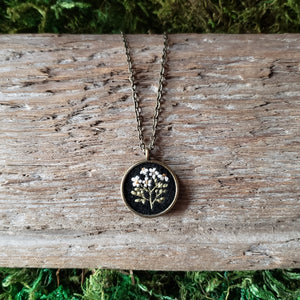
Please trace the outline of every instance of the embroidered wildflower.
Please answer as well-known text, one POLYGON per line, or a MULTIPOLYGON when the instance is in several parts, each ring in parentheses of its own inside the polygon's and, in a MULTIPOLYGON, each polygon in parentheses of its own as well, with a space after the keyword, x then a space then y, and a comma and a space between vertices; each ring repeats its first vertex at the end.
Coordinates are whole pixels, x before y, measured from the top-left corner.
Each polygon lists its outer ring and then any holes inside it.
POLYGON ((166 174, 159 174, 158 176, 161 181, 165 181, 168 182, 169 180, 169 179, 166 174))
POLYGON ((147 177, 146 176, 143 182, 145 188, 146 187, 150 187, 152 183, 152 180, 147 177))
POLYGON ((132 181, 133 186, 135 187, 139 187, 142 182, 142 181, 139 176, 136 176, 131 179, 132 181))
POLYGON ((145 175, 147 175, 149 170, 147 168, 143 167, 142 168, 140 172, 140 174, 147 176, 145 175))
POLYGON ((139 172, 139 174, 131 178, 133 187, 131 193, 135 197, 134 200, 135 202, 144 204, 148 201, 151 211, 156 203, 160 203, 164 202, 166 198, 165 194, 167 193, 168 183, 169 179, 166 174, 160 174, 155 167, 151 168, 142 167, 139 172))
POLYGON ((149 171, 149 176, 153 178, 154 180, 156 177, 157 176, 160 174, 156 171, 156 168, 150 168, 149 171))

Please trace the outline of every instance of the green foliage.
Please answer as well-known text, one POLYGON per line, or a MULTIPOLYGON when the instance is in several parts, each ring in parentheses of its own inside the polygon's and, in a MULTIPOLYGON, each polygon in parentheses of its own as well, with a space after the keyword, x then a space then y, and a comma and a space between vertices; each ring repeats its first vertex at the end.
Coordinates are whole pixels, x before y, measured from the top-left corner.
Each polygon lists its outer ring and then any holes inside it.
POLYGON ((298 0, 247 0, 243 1, 225 0, 221 1, 217 0, 209 0, 201 1, 191 0, 187 1, 173 0, 158 0, 162 6, 157 13, 159 19, 165 29, 174 32, 204 32, 208 33, 212 32, 217 33, 260 33, 299 32, 300 28, 300 6, 298 0))
POLYGON ((241 1, 227 0, 205 0, 201 1, 193 0, 109 0, 26 0, 1 0, 0 5, 0 33, 19 33, 23 32, 40 33, 46 32, 59 33, 116 33, 122 31, 130 33, 145 33, 149 32, 158 33, 165 31, 174 33, 185 32, 246 33, 261 33, 300 32, 300 0, 245 0, 241 1))
POLYGON ((113 1, 101 0, 79 1, 73 0, 32 0, 28 1, 16 0, 5 0, 1 6, 0 21, 0 31, 4 33, 21 33, 25 32, 40 33, 46 32, 57 33, 113 33, 122 30, 129 32, 145 32, 150 28, 154 27, 155 17, 153 11, 157 9, 157 4, 148 1, 120 0, 111 0, 113 1))
POLYGON ((129 276, 116 271, 104 270, 96 270, 86 281, 85 286, 83 290, 83 300, 106 299, 125 299, 123 300, 135 299, 148 300, 139 289, 138 286, 131 284, 131 280, 129 276))
POLYGON ((1 268, 0 273, 0 299, 23 300, 27 299, 70 300, 106 300, 119 299, 130 300, 134 299, 139 300, 157 299, 164 300, 199 300, 204 299, 227 300, 300 300, 300 270, 235 271, 227 272, 168 272, 142 271, 131 273, 122 271, 97 269, 86 272, 82 270, 62 270, 58 271, 51 269, 13 269, 1 268))
POLYGON ((2 284, 0 287, 0 299, 22 300, 49 299, 54 299, 61 300, 66 299, 79 300, 80 298, 75 297, 76 292, 81 292, 79 277, 78 271, 74 270, 69 271, 65 270, 60 273, 63 278, 61 286, 57 286, 56 271, 51 269, 16 269, 0 268, 0 281, 2 284))
POLYGON ((296 270, 292 272, 284 270, 275 270, 273 271, 247 271, 217 272, 188 272, 183 281, 179 278, 178 283, 180 287, 180 299, 212 299, 225 300, 229 299, 238 300, 293 300, 300 299, 300 284, 299 277, 300 273, 296 270), (291 278, 297 279, 294 282, 291 278))

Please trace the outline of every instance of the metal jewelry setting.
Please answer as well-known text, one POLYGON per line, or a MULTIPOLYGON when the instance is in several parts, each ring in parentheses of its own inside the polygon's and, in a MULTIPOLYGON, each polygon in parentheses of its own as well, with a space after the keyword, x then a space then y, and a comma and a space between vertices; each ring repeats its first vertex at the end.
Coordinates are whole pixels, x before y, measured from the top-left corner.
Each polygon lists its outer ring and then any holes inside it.
POLYGON ((130 167, 123 177, 121 185, 121 191, 122 197, 125 203, 130 210, 139 215, 145 217, 155 217, 163 214, 170 210, 174 205, 178 196, 178 181, 176 176, 170 168, 164 164, 158 161, 150 159, 150 151, 154 149, 154 145, 156 138, 156 133, 163 91, 163 87, 165 80, 165 68, 167 60, 168 39, 167 34, 164 34, 164 46, 162 56, 155 110, 153 118, 152 133, 148 147, 145 143, 141 118, 140 100, 138 95, 135 75, 130 50, 129 43, 126 35, 122 33, 122 37, 126 52, 129 75, 129 80, 131 84, 132 93, 135 109, 137 123, 137 127, 141 150, 146 155, 146 159, 139 162, 130 167))

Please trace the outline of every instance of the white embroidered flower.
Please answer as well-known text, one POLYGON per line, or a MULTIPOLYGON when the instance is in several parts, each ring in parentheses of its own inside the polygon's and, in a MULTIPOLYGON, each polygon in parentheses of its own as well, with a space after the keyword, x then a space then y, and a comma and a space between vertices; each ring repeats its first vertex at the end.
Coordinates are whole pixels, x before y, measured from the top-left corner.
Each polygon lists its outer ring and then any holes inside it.
POLYGON ((143 182, 145 188, 146 187, 150 187, 152 183, 152 179, 150 179, 147 177, 146 176, 143 182))
POLYGON ((142 181, 139 176, 134 176, 136 177, 131 178, 133 186, 135 187, 139 187, 142 182, 142 181))
POLYGON ((168 182, 169 180, 169 179, 166 174, 159 174, 158 176, 161 181, 165 181, 168 182))
POLYGON ((160 174, 156 171, 156 168, 150 168, 149 171, 149 176, 153 178, 154 180, 156 177, 157 176, 160 174))
POLYGON ((147 168, 143 167, 142 168, 140 172, 140 174, 147 176, 145 175, 147 175, 149 170, 147 168))

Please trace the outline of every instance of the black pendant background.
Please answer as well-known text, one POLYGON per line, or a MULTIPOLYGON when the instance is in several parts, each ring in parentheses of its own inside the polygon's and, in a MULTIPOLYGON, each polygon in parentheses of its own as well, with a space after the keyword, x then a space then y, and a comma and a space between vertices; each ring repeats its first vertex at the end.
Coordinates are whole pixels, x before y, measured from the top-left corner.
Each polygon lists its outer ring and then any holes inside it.
POLYGON ((175 180, 172 174, 163 166, 158 163, 150 161, 145 161, 138 164, 128 171, 123 180, 122 191, 124 200, 131 209, 141 215, 148 216, 152 216, 156 215, 161 214, 169 208, 173 203, 177 194, 175 180), (144 205, 140 202, 135 202, 136 196, 132 195, 131 192, 133 189, 132 180, 130 179, 136 176, 140 176, 140 172, 143 167, 147 168, 147 169, 151 168, 155 168, 161 174, 166 174, 169 179, 168 184, 167 191, 164 195, 166 199, 161 203, 154 203, 152 210, 148 201, 144 205))

